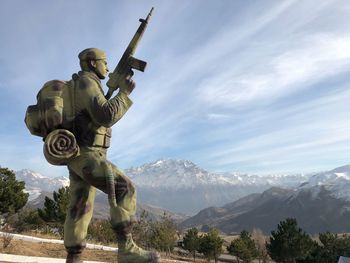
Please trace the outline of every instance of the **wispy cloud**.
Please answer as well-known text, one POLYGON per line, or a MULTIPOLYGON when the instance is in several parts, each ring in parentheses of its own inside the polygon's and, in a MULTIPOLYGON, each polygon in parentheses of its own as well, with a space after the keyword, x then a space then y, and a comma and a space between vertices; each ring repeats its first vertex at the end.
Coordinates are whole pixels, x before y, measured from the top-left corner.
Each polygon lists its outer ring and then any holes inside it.
POLYGON ((350 50, 347 48, 350 44, 350 38, 336 35, 321 34, 309 37, 300 41, 298 47, 286 50, 281 50, 272 57, 266 58, 262 61, 256 62, 251 61, 252 64, 248 72, 227 71, 219 75, 205 79, 198 89, 198 94, 201 99, 209 104, 230 107, 235 107, 240 104, 253 103, 257 101, 266 100, 271 101, 290 94, 294 92, 309 88, 313 82, 328 78, 334 75, 347 71, 350 65, 350 50), (261 68, 260 62, 264 62, 264 68, 261 68))
MULTIPOLYGON (((203 1, 172 3, 154 0, 150 2, 156 9, 137 54, 139 58, 146 60, 149 64, 145 74, 135 73, 137 86, 131 97, 135 103, 124 118, 115 126, 109 157, 123 168, 164 157, 188 158, 211 170, 277 171, 289 169, 293 166, 304 167, 321 167, 321 163, 331 168, 334 164, 346 160, 346 149, 350 147, 347 103, 350 98, 347 73, 350 65, 350 23, 348 18, 349 2, 340 0, 326 0, 321 2, 288 0, 279 2, 273 1, 255 2, 223 1, 219 2, 203 1), (326 88, 332 84, 332 91, 326 88)), ((7 126, 0 127, 1 142, 5 149, 0 157, 2 163, 14 167, 26 167, 59 174, 63 174, 63 168, 52 169, 43 160, 40 143, 36 140, 22 139, 30 136, 23 123, 24 111, 27 105, 35 101, 35 94, 44 82, 51 79, 69 79, 71 74, 78 70, 77 53, 83 48, 95 46, 105 49, 110 58, 109 63, 112 69, 139 24, 136 18, 146 15, 150 8, 149 3, 109 2, 109 9, 94 1, 78 1, 73 3, 57 2, 54 8, 43 1, 39 8, 28 5, 25 12, 10 16, 3 11, 12 8, 14 4, 7 4, 1 11, 1 25, 0 32, 4 37, 1 48, 9 51, 0 55, 1 67, 6 76, 0 80, 3 102, 0 108, 7 126), (16 127, 11 137, 6 135, 10 127, 16 127), (8 111, 15 103, 17 110, 8 111), (65 20, 60 14, 65 11, 65 20), (10 142, 17 142, 14 148, 10 142)))

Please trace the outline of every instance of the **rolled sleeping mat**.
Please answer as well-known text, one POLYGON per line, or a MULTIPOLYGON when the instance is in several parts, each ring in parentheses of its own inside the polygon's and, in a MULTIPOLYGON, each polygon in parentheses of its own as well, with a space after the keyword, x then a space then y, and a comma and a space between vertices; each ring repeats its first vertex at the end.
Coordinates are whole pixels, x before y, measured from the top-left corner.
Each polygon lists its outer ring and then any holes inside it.
POLYGON ((79 155, 80 151, 79 147, 76 141, 74 134, 69 131, 65 129, 57 129, 48 134, 48 135, 45 139, 44 147, 43 152, 44 150, 44 155, 46 159, 50 164, 57 165, 66 165, 70 160, 79 155))

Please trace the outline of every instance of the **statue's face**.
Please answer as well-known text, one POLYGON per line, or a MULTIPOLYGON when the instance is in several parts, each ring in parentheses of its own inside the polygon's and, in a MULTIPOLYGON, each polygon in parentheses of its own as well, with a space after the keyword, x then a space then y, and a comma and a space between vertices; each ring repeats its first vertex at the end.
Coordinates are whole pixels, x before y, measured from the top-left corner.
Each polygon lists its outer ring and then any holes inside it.
POLYGON ((101 60, 96 60, 96 62, 94 66, 95 70, 95 72, 100 79, 105 79, 106 76, 109 71, 107 64, 107 61, 104 59, 99 59, 101 60))

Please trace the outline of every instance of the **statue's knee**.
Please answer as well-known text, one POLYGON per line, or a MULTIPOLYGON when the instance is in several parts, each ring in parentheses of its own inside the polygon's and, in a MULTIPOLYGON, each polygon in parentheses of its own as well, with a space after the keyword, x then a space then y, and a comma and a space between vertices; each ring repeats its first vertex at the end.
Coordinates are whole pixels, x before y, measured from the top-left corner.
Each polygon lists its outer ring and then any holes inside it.
POLYGON ((89 213, 92 209, 92 204, 88 199, 89 193, 90 192, 85 189, 81 189, 81 190, 76 192, 76 196, 75 197, 77 201, 76 201, 74 205, 70 207, 70 215, 72 219, 77 219, 89 213))
POLYGON ((115 186, 116 196, 117 202, 121 201, 126 195, 133 195, 135 192, 135 188, 131 181, 128 179, 124 177, 118 177, 116 180, 115 186))

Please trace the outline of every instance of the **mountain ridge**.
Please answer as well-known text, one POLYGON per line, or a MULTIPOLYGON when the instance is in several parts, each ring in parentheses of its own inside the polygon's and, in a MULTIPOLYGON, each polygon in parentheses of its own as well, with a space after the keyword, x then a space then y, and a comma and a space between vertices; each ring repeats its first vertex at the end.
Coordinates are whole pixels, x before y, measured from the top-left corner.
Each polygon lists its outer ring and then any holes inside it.
POLYGON ((302 184, 298 187, 292 188, 285 188, 273 187, 259 194, 252 194, 220 207, 210 207, 202 210, 194 216, 189 218, 180 224, 184 228, 197 227, 203 229, 210 227, 215 227, 226 233, 238 233, 243 230, 251 231, 255 228, 259 228, 266 233, 268 233, 275 228, 280 221, 290 217, 296 218, 300 226, 306 231, 313 234, 327 231, 341 233, 346 232, 350 232, 350 223, 348 219, 350 216, 350 199, 348 194, 350 186, 350 164, 325 172, 313 174, 308 182, 302 184))
MULTIPOLYGON (((272 187, 296 189, 313 189, 316 195, 319 190, 318 186, 322 185, 331 192, 334 197, 346 199, 350 197, 350 165, 339 167, 329 171, 310 174, 275 174, 263 176, 240 173, 211 173, 201 168, 192 162, 187 160, 174 160, 170 159, 166 160, 162 159, 137 167, 133 167, 124 171, 129 176, 136 186, 138 194, 138 200, 143 203, 159 207, 178 213, 195 214, 201 210, 211 206, 220 207, 253 193, 261 193, 272 187)), ((27 170, 21 170, 16 173, 19 179, 26 181, 26 191, 30 193, 30 200, 34 199, 40 195, 40 191, 46 191, 50 192, 62 186, 66 186, 70 183, 68 177, 49 178, 34 172, 27 170)))

